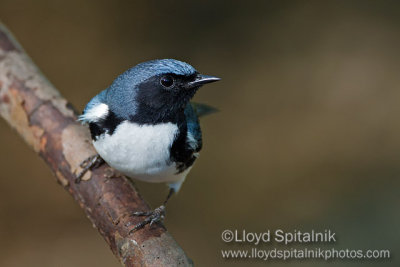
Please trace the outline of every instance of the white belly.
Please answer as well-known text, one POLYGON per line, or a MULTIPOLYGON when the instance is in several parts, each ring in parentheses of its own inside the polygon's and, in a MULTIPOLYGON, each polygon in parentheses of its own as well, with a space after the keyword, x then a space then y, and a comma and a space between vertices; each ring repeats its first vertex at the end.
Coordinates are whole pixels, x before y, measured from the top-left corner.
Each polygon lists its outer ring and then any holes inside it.
POLYGON ((93 144, 100 156, 112 167, 124 174, 130 177, 149 182, 175 182, 182 179, 182 175, 178 173, 174 163, 170 162, 170 148, 178 131, 177 125, 171 123, 167 123, 155 125, 140 125, 126 121, 118 126, 112 135, 106 134, 100 136, 93 144))

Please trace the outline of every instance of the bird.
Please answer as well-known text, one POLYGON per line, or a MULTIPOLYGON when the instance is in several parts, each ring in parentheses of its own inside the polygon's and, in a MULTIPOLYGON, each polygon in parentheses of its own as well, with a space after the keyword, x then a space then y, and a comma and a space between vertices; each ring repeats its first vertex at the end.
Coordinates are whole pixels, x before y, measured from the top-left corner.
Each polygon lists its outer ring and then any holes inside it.
POLYGON ((173 59, 158 59, 143 62, 129 69, 116 78, 109 87, 98 94, 88 102, 78 120, 89 127, 92 142, 97 154, 87 159, 81 164, 82 170, 76 177, 77 184, 87 171, 97 167, 105 162, 114 169, 125 176, 146 182, 165 183, 169 186, 169 192, 163 204, 151 211, 146 212, 140 211, 135 212, 133 216, 146 216, 147 218, 135 226, 130 232, 138 230, 148 224, 152 225, 165 219, 165 206, 172 195, 178 192, 197 158, 202 147, 202 134, 198 118, 216 111, 213 107, 203 104, 191 102, 191 100, 200 87, 206 84, 219 81, 218 77, 200 74, 196 69, 187 63, 173 59))

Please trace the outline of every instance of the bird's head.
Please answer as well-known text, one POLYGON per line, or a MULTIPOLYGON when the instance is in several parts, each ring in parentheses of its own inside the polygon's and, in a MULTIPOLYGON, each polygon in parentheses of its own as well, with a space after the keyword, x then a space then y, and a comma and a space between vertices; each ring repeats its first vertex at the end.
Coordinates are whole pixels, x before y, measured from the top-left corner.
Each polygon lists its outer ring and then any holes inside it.
POLYGON ((139 120, 146 120, 161 121, 170 119, 170 117, 183 110, 188 102, 202 85, 220 80, 219 78, 200 74, 189 64, 173 59, 163 59, 161 60, 153 60, 139 64, 119 76, 113 83, 108 90, 107 97, 107 101, 115 113, 122 118, 131 119, 134 117, 139 120))

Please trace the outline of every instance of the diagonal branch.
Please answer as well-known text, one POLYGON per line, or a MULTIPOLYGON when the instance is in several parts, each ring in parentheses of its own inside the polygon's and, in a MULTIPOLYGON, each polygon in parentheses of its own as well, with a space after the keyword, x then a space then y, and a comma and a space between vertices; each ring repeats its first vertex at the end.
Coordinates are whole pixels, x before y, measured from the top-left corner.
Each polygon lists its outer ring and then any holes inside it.
POLYGON ((48 80, 43 76, 18 43, 0 22, 0 114, 44 160, 55 175, 57 180, 74 198, 85 212, 87 216, 103 237, 119 260, 126 266, 188 266, 193 265, 191 261, 162 225, 148 227, 129 235, 129 230, 140 221, 136 218, 129 215, 138 210, 149 210, 149 207, 126 178, 122 177, 107 179, 105 175, 110 169, 105 165, 88 173, 83 177, 84 181, 79 184, 74 183, 75 174, 81 170, 79 164, 88 157, 95 154, 89 136, 88 130, 76 122, 76 114, 69 103, 64 99, 48 80))

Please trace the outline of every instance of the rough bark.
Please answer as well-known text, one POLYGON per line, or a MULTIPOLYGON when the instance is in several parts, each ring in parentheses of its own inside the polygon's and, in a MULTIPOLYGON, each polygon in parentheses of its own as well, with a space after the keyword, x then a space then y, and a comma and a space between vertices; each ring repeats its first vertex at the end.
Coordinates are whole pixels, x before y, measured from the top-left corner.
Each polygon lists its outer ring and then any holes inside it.
MULTIPOLYGON (((74 198, 85 212, 87 216, 109 245, 112 251, 124 266, 174 266, 178 265, 187 266, 192 265, 191 261, 162 225, 148 226, 129 235, 129 231, 141 218, 129 216, 135 211, 149 210, 149 207, 126 178, 122 177, 107 179, 105 174, 110 171, 109 167, 104 165, 85 175, 84 180, 78 184, 74 183, 75 176, 81 169, 79 165, 87 157, 95 154, 90 139, 88 129, 76 122, 77 116, 72 107, 43 75, 32 62, 22 48, 0 22, 0 114, 44 160, 51 169, 60 185, 64 187, 74 198)), ((25 177, 30 180, 35 177, 25 177)))

